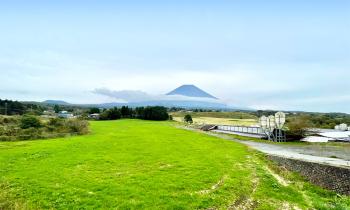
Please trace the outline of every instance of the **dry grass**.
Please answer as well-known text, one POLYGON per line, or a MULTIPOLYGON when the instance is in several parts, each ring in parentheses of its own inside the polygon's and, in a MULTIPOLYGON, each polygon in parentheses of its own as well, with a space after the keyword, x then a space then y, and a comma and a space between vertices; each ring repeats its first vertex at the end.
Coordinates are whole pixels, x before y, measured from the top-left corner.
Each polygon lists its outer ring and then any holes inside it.
MULTIPOLYGON (((258 124, 257 120, 253 119, 240 119, 224 118, 206 117, 193 117, 193 120, 195 124, 207 124, 226 125, 235 125, 246 126, 250 126, 258 124)), ((183 121, 183 117, 173 117, 174 120, 180 122, 182 122, 183 121)))

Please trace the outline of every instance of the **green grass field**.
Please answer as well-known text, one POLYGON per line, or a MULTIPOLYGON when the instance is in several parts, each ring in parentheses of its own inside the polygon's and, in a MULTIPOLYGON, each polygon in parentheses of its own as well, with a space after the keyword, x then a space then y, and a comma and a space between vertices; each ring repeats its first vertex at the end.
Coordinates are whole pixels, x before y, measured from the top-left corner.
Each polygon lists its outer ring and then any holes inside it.
POLYGON ((0 142, 0 209, 206 209, 210 208, 223 209, 309 209, 350 209, 350 198, 320 189, 302 180, 298 175, 282 170, 265 160, 264 156, 240 144, 199 133, 176 128, 172 122, 158 122, 135 120, 118 120, 120 121, 91 122, 91 133, 87 135, 60 139, 13 142, 0 142))

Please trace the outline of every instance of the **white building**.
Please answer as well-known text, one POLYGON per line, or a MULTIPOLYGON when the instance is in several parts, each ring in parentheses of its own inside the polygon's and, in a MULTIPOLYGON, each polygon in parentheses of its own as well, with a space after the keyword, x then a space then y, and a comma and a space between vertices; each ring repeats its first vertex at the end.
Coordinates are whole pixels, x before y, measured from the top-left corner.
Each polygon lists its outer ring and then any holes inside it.
POLYGON ((74 115, 73 114, 68 112, 69 111, 60 111, 57 116, 61 118, 74 118, 74 115))
POLYGON ((96 113, 92 113, 94 114, 89 114, 88 118, 89 116, 89 118, 98 120, 100 118, 100 114, 96 113))

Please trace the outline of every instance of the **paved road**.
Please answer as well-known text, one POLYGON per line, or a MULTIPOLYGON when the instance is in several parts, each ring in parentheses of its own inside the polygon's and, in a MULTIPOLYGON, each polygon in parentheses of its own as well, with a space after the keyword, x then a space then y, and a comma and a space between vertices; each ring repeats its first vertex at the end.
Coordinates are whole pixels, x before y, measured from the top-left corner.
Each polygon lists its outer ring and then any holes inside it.
POLYGON ((244 141, 235 139, 227 135, 219 133, 221 131, 214 131, 212 132, 207 132, 208 134, 235 141, 249 146, 257 150, 267 154, 275 155, 290 158, 319 163, 350 168, 350 145, 345 145, 344 147, 324 144, 320 145, 321 144, 289 145, 283 144, 279 144, 263 143, 251 141, 244 141))

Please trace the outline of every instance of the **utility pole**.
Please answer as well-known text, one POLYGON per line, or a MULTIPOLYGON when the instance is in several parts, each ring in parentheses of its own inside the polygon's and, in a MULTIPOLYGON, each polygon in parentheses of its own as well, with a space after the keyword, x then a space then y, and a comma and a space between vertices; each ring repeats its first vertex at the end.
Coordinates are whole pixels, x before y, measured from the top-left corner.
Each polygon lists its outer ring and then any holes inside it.
POLYGON ((7 115, 7 102, 5 102, 5 115, 7 115))

